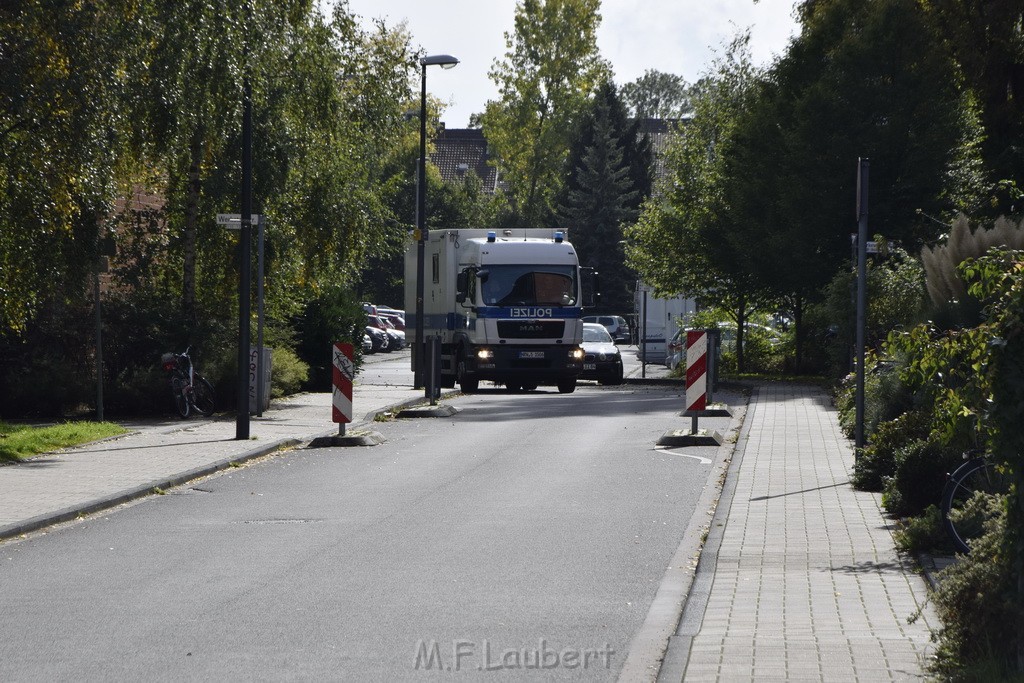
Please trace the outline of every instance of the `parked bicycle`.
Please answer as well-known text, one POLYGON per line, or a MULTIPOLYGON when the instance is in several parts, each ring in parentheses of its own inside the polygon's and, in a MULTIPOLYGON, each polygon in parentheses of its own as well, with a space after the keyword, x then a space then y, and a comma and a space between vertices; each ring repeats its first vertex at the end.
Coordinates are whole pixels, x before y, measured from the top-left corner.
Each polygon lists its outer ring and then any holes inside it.
POLYGON ((176 410, 182 418, 187 418, 192 411, 197 411, 207 417, 213 414, 215 410, 215 393, 212 384, 195 370, 190 354, 190 346, 182 354, 168 353, 163 354, 161 359, 164 370, 169 373, 171 390, 176 410))
POLYGON ((998 464, 990 460, 984 450, 970 450, 964 453, 965 462, 949 475, 942 494, 941 505, 943 524, 957 551, 965 554, 970 552, 972 542, 985 532, 988 521, 998 515, 1003 496, 1009 489, 1008 475, 998 464))

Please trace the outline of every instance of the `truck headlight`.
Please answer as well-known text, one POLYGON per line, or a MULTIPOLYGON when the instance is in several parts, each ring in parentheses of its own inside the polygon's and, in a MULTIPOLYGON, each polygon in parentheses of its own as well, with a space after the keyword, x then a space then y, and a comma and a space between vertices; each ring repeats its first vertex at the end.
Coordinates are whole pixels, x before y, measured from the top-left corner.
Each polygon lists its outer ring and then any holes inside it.
POLYGON ((570 352, 570 357, 572 360, 581 361, 584 359, 585 353, 582 347, 574 347, 570 352))
POLYGON ((488 348, 481 348, 477 350, 477 356, 478 360, 483 361, 488 361, 493 359, 493 351, 488 348))

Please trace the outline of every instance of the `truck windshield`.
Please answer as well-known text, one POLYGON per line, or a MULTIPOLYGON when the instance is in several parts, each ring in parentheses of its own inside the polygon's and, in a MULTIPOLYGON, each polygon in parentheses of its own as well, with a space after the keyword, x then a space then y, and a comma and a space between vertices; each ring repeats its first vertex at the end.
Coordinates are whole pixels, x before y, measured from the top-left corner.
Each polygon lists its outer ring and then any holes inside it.
POLYGON ((498 265, 488 265, 486 278, 481 278, 482 296, 485 305, 511 306, 516 305, 548 305, 567 306, 576 304, 577 292, 574 266, 498 265))

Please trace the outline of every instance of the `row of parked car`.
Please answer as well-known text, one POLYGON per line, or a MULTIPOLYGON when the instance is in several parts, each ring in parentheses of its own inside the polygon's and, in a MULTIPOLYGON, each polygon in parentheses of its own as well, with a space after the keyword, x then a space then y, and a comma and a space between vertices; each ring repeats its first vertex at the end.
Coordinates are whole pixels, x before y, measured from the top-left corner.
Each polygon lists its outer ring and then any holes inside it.
POLYGON ((367 321, 362 342, 363 354, 380 353, 386 353, 402 349, 406 347, 405 326, 405 312, 401 310, 367 303, 363 303, 363 308, 367 316, 367 321))

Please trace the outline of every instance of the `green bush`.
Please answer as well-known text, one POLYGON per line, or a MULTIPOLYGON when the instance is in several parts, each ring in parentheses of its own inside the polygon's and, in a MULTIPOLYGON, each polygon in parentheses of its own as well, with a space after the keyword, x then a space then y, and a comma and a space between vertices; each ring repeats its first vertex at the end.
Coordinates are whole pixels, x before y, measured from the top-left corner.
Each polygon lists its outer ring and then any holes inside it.
POLYGON ((333 344, 339 342, 352 342, 355 349, 354 363, 358 369, 362 361, 361 342, 366 321, 366 315, 360 303, 351 290, 339 285, 322 292, 318 297, 307 304, 303 313, 295 322, 298 338, 296 349, 298 356, 309 367, 309 378, 304 388, 313 391, 330 391, 332 386, 331 376, 333 367, 330 349, 333 344))
POLYGON ((64 358, 41 355, 27 359, 27 364, 13 364, 6 369, 0 381, 4 389, 0 394, 0 413, 7 416, 31 416, 62 417, 78 413, 85 408, 94 406, 96 391, 95 378, 88 373, 88 368, 64 358))
POLYGON ((929 416, 921 411, 908 411, 891 420, 880 422, 871 439, 859 455, 855 463, 852 482, 856 489, 868 491, 882 491, 885 479, 896 475, 898 450, 912 441, 926 438, 929 432, 929 416))
POLYGON ((958 557, 958 561, 942 572, 934 603, 943 625, 938 637, 938 645, 932 666, 933 672, 944 680, 971 681, 1020 681, 1016 666, 1018 635, 1024 627, 1024 608, 1018 596, 1012 553, 1008 553, 1004 542, 1006 518, 1005 514, 993 520, 987 533, 975 542, 969 555, 958 557))
POLYGON ((954 470, 961 462, 961 456, 956 450, 942 446, 930 440, 919 439, 911 442, 895 451, 895 471, 892 477, 884 478, 883 504, 890 513, 897 516, 912 516, 920 514, 930 505, 939 504, 948 473, 954 470))
MULTIPOLYGON (((882 423, 894 419, 914 407, 914 395, 902 380, 899 370, 903 365, 902 359, 898 357, 894 359, 879 359, 874 353, 869 353, 865 360, 864 401, 864 433, 866 440, 870 440, 882 423)), ((840 385, 835 399, 841 429, 850 438, 854 437, 856 424, 856 379, 854 374, 849 374, 840 385)))
POLYGON ((952 544, 943 525, 941 511, 937 505, 929 505, 919 516, 907 518, 900 521, 896 530, 893 535, 898 548, 907 552, 937 552, 945 554, 952 553, 952 544))
POLYGON ((117 388, 106 393, 105 408, 114 414, 127 415, 152 415, 173 413, 175 409, 168 379, 165 373, 158 363, 140 367, 136 366, 125 368, 112 385, 117 388))
POLYGON ((279 398, 299 392, 309 379, 309 366, 298 358, 292 350, 286 347, 273 349, 272 361, 271 398, 279 398))

